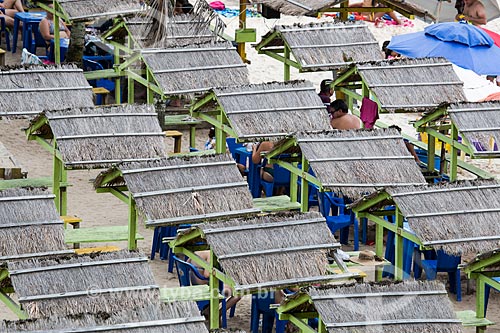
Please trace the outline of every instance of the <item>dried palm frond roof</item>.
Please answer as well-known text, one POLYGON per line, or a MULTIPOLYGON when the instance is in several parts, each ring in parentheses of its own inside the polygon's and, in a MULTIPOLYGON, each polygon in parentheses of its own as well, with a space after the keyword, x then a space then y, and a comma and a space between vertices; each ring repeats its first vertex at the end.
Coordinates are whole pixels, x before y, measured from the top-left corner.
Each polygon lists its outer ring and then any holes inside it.
POLYGON ((439 104, 465 101, 466 97, 463 88, 463 84, 453 69, 452 64, 443 58, 423 58, 419 59, 398 59, 356 64, 357 71, 372 93, 376 96, 382 109, 389 112, 417 112, 434 110, 439 104))
POLYGON ((142 51, 142 55, 146 64, 153 74, 160 87, 166 95, 188 95, 207 91, 213 88, 228 85, 239 85, 249 83, 248 73, 248 69, 230 42, 218 42, 213 43, 194 44, 184 47, 177 47, 162 49, 150 49, 142 51))
POLYGON ((137 1, 121 0, 109 0, 105 1, 97 0, 57 0, 58 4, 62 7, 63 11, 71 21, 84 21, 101 17, 115 17, 133 14, 141 11, 141 7, 137 1))
POLYGON ((343 2, 347 0, 264 0, 259 2, 281 13, 286 15, 297 16, 315 16, 320 10, 326 9, 343 2))
POLYGON ((253 207, 253 201, 246 182, 242 177, 234 160, 229 154, 183 158, 176 158, 162 159, 149 162, 126 163, 119 166, 122 176, 109 184, 102 184, 102 180, 116 169, 112 169, 102 173, 96 178, 95 187, 108 186, 126 185, 135 200, 138 209, 146 215, 146 226, 171 225, 193 222, 199 223, 204 220, 219 219, 243 215, 254 214, 260 211, 253 207))
MULTIPOLYGON (((426 184, 425 179, 411 154, 408 151, 401 135, 396 129, 375 129, 373 130, 334 130, 319 132, 299 132, 294 135, 297 141, 300 150, 324 188, 337 192, 341 192, 351 198, 358 198, 364 193, 372 191, 376 188, 381 188, 389 186, 406 186, 412 184, 426 184)), ((273 149, 280 149, 281 141, 273 149)))
POLYGON ((406 281, 401 283, 387 283, 356 284, 352 286, 336 286, 314 287, 308 288, 306 292, 310 297, 321 319, 324 323, 329 333, 344 333, 348 332, 369 333, 381 332, 394 333, 399 332, 418 333, 422 332, 453 333, 463 332, 461 321, 457 319, 455 312, 444 285, 435 281, 406 281))
POLYGON ((157 115, 152 105, 122 105, 118 106, 112 106, 88 108, 77 108, 61 111, 46 111, 33 120, 31 124, 35 124, 41 119, 45 118, 49 121, 45 126, 39 129, 39 133, 45 133, 49 136, 55 138, 64 163, 69 168, 104 168, 123 161, 148 160, 166 156, 164 136, 158 121, 157 115))
POLYGON ((151 32, 153 26, 153 22, 150 18, 142 16, 138 16, 131 18, 125 18, 126 26, 140 49, 151 48, 156 48, 160 49, 174 47, 181 47, 200 43, 215 42, 219 40, 218 36, 210 30, 209 23, 205 21, 200 17, 190 14, 182 14, 184 15, 172 16, 165 23, 165 31, 167 35, 158 40, 153 39, 151 32))
POLYGON ((42 331, 46 333, 57 333, 68 332, 76 329, 80 331, 83 329, 94 332, 98 331, 129 332, 154 333, 209 333, 204 323, 204 317, 201 316, 195 302, 174 302, 165 304, 148 304, 144 307, 128 308, 109 313, 86 313, 70 316, 53 316, 45 318, 17 321, 6 321, 0 322, 0 331, 8 333, 13 333, 31 331, 42 331))
POLYGON ((491 251, 479 254, 471 260, 464 265, 463 266, 464 270, 467 272, 471 270, 476 271, 484 272, 493 271, 497 272, 500 271, 500 258, 497 260, 493 259, 492 261, 490 258, 497 257, 497 259, 500 252, 500 246, 499 248, 491 251), (481 266, 477 264, 483 262, 481 266), (480 266, 478 270, 478 266, 480 266))
POLYGON ((386 189, 402 213, 407 219, 411 228, 424 245, 431 246, 437 249, 442 249, 448 253, 466 255, 481 253, 500 248, 500 182, 493 180, 477 180, 475 181, 464 181, 448 184, 431 186, 391 188, 386 189))
POLYGON ((338 244, 326 225, 324 218, 317 212, 302 214, 283 213, 279 215, 271 215, 248 219, 236 219, 199 225, 204 237, 216 256, 223 270, 236 284, 236 290, 251 290, 298 284, 302 281, 311 284, 316 282, 325 281, 325 276, 327 264, 327 250, 338 248, 338 244))
POLYGON ((259 51, 286 45, 289 47, 302 72, 336 70, 345 67, 353 62, 375 61, 383 59, 382 53, 377 41, 364 22, 342 22, 336 23, 324 22, 322 23, 296 24, 289 26, 277 26, 262 38, 262 42, 256 45, 259 51), (272 34, 276 34, 274 38, 270 39, 272 34))
POLYGON ((136 252, 120 251, 118 252, 92 254, 88 255, 60 257, 56 259, 28 259, 23 261, 9 262, 9 271, 13 286, 20 303, 27 312, 30 318, 41 318, 50 316, 71 315, 89 312, 112 312, 127 308, 139 307, 151 304, 160 304, 159 291, 146 257, 136 252))
MULTIPOLYGON (((238 86, 231 86, 212 89, 219 105, 223 110, 238 138, 254 140, 256 138, 262 139, 267 138, 277 138, 284 137, 299 130, 326 130, 330 128, 328 113, 323 103, 317 94, 311 82, 305 81, 290 81, 286 82, 276 82, 238 86)), ((213 105, 209 104, 199 111, 211 111, 213 105)))
POLYGON ((2 85, 0 92, 0 116, 11 116, 34 115, 44 110, 58 110, 76 107, 90 107, 94 106, 92 88, 88 83, 83 74, 83 70, 73 65, 64 65, 48 66, 34 65, 32 66, 16 66, 0 67, 0 74, 2 85))
POLYGON ((500 151, 498 148, 500 145, 500 101, 493 102, 471 103, 455 103, 450 105, 447 111, 454 124, 462 136, 466 138, 469 143, 471 143, 471 147, 474 151, 474 155, 479 157, 482 155, 486 155, 490 157, 500 157, 500 151), (495 151, 495 145, 492 143, 496 143, 497 147, 495 151))
POLYGON ((50 194, 47 190, 39 188, 30 189, 26 188, 0 190, 0 263, 10 260, 20 259, 32 257, 47 256, 59 254, 67 254, 66 246, 64 242, 64 231, 63 224, 56 210, 54 202, 54 195, 50 194))

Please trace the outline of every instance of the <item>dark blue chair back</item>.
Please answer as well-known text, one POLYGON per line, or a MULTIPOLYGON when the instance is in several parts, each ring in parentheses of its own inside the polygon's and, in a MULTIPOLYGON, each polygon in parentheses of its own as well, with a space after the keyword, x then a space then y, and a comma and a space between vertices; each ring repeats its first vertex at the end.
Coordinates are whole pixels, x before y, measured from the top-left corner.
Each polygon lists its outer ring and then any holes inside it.
POLYGON ((199 273, 198 268, 193 264, 183 260, 174 255, 173 257, 172 257, 175 263, 180 286, 191 286, 192 284, 191 277, 191 273, 195 275, 199 279, 208 281, 208 279, 199 273))
POLYGON ((38 23, 27 23, 28 35, 31 39, 30 48, 29 52, 33 54, 37 54, 37 50, 40 46, 45 51, 43 55, 49 57, 48 45, 44 38, 42 36, 39 30, 39 26, 38 23))
MULTIPOLYGON (((4 33, 6 46, 7 51, 11 51, 10 42, 10 38, 9 31, 7 31, 7 27, 5 22, 5 18, 4 17, 0 17, 0 34, 3 33, 4 33)), ((5 14, 5 10, 6 9, 2 8, 0 10, 3 14, 5 14)))
MULTIPOLYGON (((261 179, 261 184, 264 189, 267 198, 268 197, 273 196, 274 188, 276 187, 283 186, 289 189, 290 185, 290 179, 291 175, 290 171, 276 164, 273 164, 273 182, 268 182, 261 179)), ((264 160, 263 165, 267 164, 264 160)))
POLYGON ((236 149, 242 147, 243 147, 243 145, 242 143, 238 143, 236 142, 236 138, 230 137, 229 137, 225 139, 229 150, 233 158, 234 159, 235 159, 237 163, 241 163, 237 159, 236 149))

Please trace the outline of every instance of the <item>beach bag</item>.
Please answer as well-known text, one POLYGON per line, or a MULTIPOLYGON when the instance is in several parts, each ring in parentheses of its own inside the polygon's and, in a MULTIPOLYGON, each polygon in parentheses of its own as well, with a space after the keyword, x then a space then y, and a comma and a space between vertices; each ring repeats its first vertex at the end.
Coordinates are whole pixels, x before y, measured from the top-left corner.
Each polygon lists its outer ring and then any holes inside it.
POLYGON ((22 54, 21 57, 21 64, 24 65, 30 65, 32 64, 39 65, 43 64, 42 60, 37 56, 36 55, 29 52, 28 52, 26 48, 23 48, 22 54))
POLYGON ((212 9, 217 10, 224 10, 225 8, 225 4, 223 2, 219 1, 214 1, 209 4, 212 9))

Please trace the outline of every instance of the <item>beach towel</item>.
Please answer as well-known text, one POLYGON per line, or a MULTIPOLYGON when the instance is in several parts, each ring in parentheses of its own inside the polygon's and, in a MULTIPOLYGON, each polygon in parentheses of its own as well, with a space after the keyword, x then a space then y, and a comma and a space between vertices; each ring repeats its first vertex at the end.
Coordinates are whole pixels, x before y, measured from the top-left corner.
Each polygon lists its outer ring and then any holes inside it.
POLYGON ((362 101, 362 105, 360 111, 360 117, 363 123, 365 128, 369 129, 373 128, 374 125, 377 119, 379 119, 378 112, 378 104, 375 102, 366 97, 364 97, 362 101))
POLYGON ((225 8, 225 4, 223 2, 219 1, 213 1, 212 3, 211 1, 209 5, 212 9, 217 10, 224 10, 225 8))

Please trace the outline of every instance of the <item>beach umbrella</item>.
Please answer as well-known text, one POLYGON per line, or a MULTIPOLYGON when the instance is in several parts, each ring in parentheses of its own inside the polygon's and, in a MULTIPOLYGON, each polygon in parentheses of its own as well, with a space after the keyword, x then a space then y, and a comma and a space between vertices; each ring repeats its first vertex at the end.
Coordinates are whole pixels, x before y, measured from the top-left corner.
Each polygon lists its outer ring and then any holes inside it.
POLYGON ((500 47, 500 34, 497 33, 482 27, 479 27, 483 30, 491 37, 496 45, 500 47))
POLYGON ((395 36, 392 38, 388 48, 410 58, 439 57, 443 57, 452 63, 463 68, 469 69, 480 75, 500 75, 500 48, 494 44, 493 39, 485 32, 481 29, 472 25, 461 23, 441 23, 428 26, 423 31, 419 32, 395 36))
MULTIPOLYGON (((457 13, 455 6, 456 1, 436 0, 406 0, 405 2, 409 4, 413 4, 419 7, 427 12, 431 20, 435 22, 453 22, 457 13)), ((487 19, 489 21, 494 19, 500 17, 500 0, 481 0, 485 8, 487 19)))

